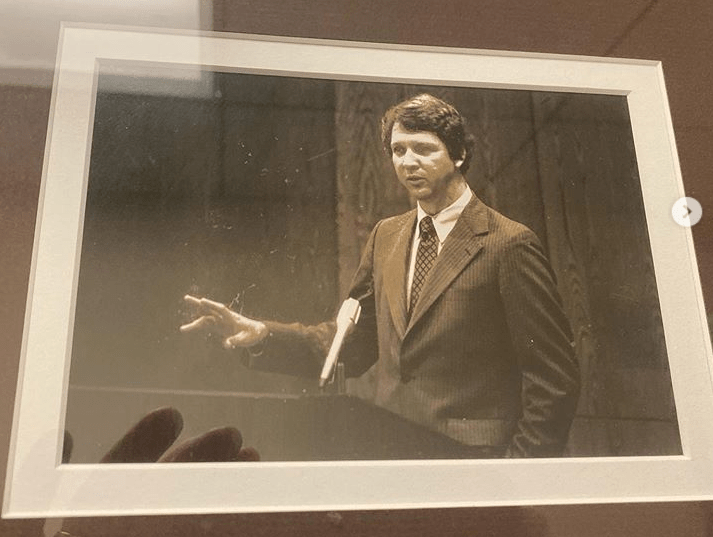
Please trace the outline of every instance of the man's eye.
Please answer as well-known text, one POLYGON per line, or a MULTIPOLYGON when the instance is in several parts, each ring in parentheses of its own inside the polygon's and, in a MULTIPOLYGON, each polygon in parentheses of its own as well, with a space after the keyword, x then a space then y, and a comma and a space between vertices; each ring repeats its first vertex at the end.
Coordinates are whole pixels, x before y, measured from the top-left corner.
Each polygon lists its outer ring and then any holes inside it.
POLYGON ((420 155, 428 155, 434 152, 435 148, 432 147, 427 145, 420 145, 415 148, 415 152, 419 154, 420 155))
POLYGON ((404 154, 404 150, 403 147, 397 146, 396 146, 392 148, 393 155, 394 154, 398 156, 402 156, 404 154))

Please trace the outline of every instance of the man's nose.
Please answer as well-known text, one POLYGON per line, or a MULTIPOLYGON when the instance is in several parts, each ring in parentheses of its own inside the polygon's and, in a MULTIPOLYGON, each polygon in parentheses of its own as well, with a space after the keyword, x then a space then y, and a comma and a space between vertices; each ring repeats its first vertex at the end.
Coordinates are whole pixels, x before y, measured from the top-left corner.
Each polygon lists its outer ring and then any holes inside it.
POLYGON ((419 163, 417 156, 414 152, 407 148, 403 156, 402 161, 403 166, 408 167, 418 167, 419 163))

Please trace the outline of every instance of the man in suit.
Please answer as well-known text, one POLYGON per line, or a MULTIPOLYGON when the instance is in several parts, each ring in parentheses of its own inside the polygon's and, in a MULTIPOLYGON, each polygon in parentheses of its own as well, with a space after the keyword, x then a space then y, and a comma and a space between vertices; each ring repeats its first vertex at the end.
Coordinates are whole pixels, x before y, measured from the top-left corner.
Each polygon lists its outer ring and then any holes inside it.
MULTIPOLYGON (((382 142, 393 163, 398 180, 418 203, 415 210, 378 222, 368 240, 349 294, 361 304, 361 318, 345 343, 340 359, 345 363, 347 375, 358 376, 368 371, 374 380, 374 403, 474 447, 473 453, 483 457, 534 457, 562 455, 579 394, 579 372, 572 345, 569 326, 562 309, 551 269, 535 233, 484 205, 470 190, 464 176, 471 159, 472 143, 460 114, 450 105, 426 93, 393 106, 382 119, 382 142)), ((335 330, 333 322, 314 326, 255 321, 208 299, 185 298, 198 307, 200 316, 182 330, 207 329, 222 335, 226 347, 246 347, 258 368, 317 375, 335 330)))

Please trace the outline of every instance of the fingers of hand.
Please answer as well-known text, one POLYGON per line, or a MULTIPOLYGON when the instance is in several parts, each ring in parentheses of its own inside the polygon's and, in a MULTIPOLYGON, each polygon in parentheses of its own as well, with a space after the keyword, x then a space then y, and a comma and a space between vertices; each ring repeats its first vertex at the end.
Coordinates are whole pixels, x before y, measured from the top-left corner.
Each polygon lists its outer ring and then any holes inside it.
POLYGON ((206 311, 222 317, 229 316, 233 313, 228 307, 223 304, 206 298, 202 298, 199 302, 201 307, 206 311))
POLYGON ((197 298, 190 295, 185 295, 184 300, 186 303, 197 308, 199 313, 205 315, 211 315, 220 318, 228 318, 232 312, 227 306, 218 302, 205 298, 197 298))
POLYGON ((238 347, 249 347, 263 342, 269 334, 269 331, 264 323, 244 318, 244 322, 239 326, 239 330, 225 339, 223 345, 226 349, 238 347))
POLYGON ((249 346, 253 344, 253 339, 252 335, 246 331, 242 331, 229 337, 225 339, 223 343, 223 347, 227 349, 232 349, 238 347, 242 347, 249 346))
POLYGON ((190 332, 195 330, 208 329, 212 328, 216 324, 217 320, 214 316, 210 315, 202 316, 195 320, 189 323, 180 326, 180 332, 190 332))
POLYGON ((189 304, 195 306, 200 306, 200 299, 197 298, 190 295, 184 295, 184 301, 189 304))
POLYGON ((196 307, 201 317, 180 327, 181 332, 188 332, 203 329, 228 337, 223 342, 224 348, 233 348, 239 346, 251 346, 260 340, 262 324, 241 315, 231 310, 223 304, 206 298, 198 298, 185 294, 184 299, 187 303, 196 307))

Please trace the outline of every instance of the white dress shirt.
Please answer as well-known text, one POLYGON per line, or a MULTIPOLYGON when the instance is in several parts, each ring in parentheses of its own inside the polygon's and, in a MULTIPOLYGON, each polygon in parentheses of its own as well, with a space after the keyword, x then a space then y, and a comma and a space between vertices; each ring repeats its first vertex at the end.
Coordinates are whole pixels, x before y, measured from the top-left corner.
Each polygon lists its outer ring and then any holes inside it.
POLYGON ((463 211, 472 198, 473 194, 470 188, 466 188, 462 195, 450 205, 435 215, 428 215, 417 203, 417 219, 412 243, 407 282, 407 304, 410 303, 410 298, 415 268, 417 252, 420 241, 420 233, 418 232, 421 220, 427 216, 431 216, 438 239, 437 251, 439 254, 448 235, 452 230, 463 211))

